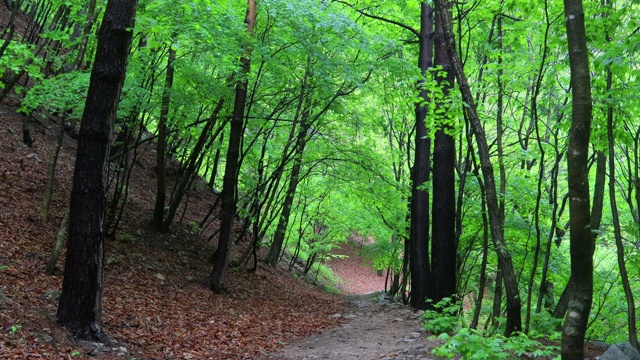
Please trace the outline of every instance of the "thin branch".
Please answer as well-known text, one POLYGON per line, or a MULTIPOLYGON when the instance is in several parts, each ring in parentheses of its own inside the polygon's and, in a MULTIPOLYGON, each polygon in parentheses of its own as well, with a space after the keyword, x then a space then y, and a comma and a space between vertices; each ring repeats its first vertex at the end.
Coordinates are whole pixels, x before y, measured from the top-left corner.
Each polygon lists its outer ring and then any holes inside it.
POLYGON ((419 36, 419 31, 412 27, 406 24, 390 19, 375 15, 371 14, 359 9, 355 8, 354 5, 342 0, 333 0, 333 2, 340 3, 345 5, 351 8, 362 15, 366 17, 385 22, 391 24, 395 25, 411 32, 416 36, 419 36))

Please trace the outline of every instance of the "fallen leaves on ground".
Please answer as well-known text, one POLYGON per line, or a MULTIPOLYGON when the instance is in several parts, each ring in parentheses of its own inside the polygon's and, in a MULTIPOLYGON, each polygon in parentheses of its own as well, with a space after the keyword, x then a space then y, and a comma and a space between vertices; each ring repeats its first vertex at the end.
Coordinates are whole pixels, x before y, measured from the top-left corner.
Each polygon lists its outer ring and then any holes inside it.
MULTIPOLYGON (((328 294, 292 276, 282 266, 274 269, 260 262, 256 273, 248 272, 245 267, 229 269, 227 293, 216 295, 207 288, 206 280, 212 267, 207 260, 216 245, 205 240, 213 231, 213 225, 204 236, 192 234, 192 223, 198 223, 205 215, 217 196, 203 186, 195 186, 181 225, 182 207, 170 233, 157 233, 147 228, 153 206, 155 185, 153 149, 145 148, 129 184, 129 200, 117 239, 107 239, 105 246, 105 274, 103 308, 103 324, 106 332, 117 344, 114 348, 124 347, 130 357, 154 359, 254 359, 294 341, 334 325, 341 321, 328 315, 343 311, 347 304, 340 296, 328 294)), ((122 359, 116 352, 97 352, 70 340, 54 320, 61 286, 64 252, 58 263, 58 269, 54 277, 43 274, 70 194, 75 141, 65 136, 57 168, 50 222, 42 224, 38 217, 44 190, 49 154, 53 147, 53 126, 45 125, 32 132, 37 141, 32 149, 22 144, 21 120, 13 107, 0 104, 0 266, 6 266, 0 273, 0 291, 7 299, 0 298, 0 359, 79 359, 91 357, 122 359)), ((241 251, 247 243, 241 242, 237 250, 241 251)))

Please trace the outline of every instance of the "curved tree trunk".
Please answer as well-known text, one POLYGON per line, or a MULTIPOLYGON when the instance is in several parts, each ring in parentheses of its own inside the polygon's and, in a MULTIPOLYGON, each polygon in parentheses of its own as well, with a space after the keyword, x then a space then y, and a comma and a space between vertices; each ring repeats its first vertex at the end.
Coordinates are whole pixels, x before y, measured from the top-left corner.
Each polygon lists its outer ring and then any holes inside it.
POLYGON ((97 49, 79 135, 70 208, 69 231, 64 277, 57 315, 58 322, 66 327, 75 337, 97 340, 101 342, 109 342, 100 327, 102 312, 104 224, 106 204, 106 186, 110 140, 118 103, 126 72, 126 63, 132 38, 137 0, 109 0, 99 33, 97 49))
POLYGON ((594 244, 592 240, 589 205, 590 201, 588 163, 589 141, 591 129, 592 107, 588 52, 585 29, 585 16, 581 0, 564 0, 565 18, 570 62, 572 97, 572 118, 568 149, 568 175, 570 222, 571 285, 571 295, 563 329, 561 354, 563 359, 584 359, 584 338, 591 308, 593 292, 593 258, 594 244))
MULTIPOLYGON (((614 227, 614 234, 617 252, 617 259, 620 273, 620 277, 623 287, 627 303, 627 317, 629 338, 629 342, 634 348, 639 349, 637 333, 635 305, 634 296, 629 282, 629 278, 625 262, 625 256, 618 210, 616 201, 615 164, 615 154, 613 122, 613 106, 609 103, 607 107, 607 125, 609 172, 609 195, 612 219, 614 227)), ((612 72, 610 68, 607 71, 607 91, 611 91, 612 81, 612 72)))

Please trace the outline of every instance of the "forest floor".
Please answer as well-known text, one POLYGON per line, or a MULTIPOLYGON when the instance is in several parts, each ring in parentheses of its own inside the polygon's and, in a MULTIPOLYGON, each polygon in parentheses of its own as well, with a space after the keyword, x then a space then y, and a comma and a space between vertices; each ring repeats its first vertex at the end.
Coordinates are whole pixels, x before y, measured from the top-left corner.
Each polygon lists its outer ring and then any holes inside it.
MULTIPOLYGON (((49 160, 55 141, 56 127, 47 120, 34 121, 17 114, 15 103, 0 103, 0 359, 323 359, 436 359, 429 353, 440 342, 428 338, 420 324, 420 314, 401 304, 390 302, 378 291, 384 289, 384 279, 365 263, 359 253, 362 243, 347 242, 336 253, 347 256, 329 261, 340 284, 324 284, 340 288, 342 294, 332 294, 325 291, 330 286, 316 286, 299 273, 294 274, 283 264, 274 269, 259 261, 256 272, 249 272, 252 263, 230 269, 226 294, 216 295, 207 288, 206 280, 212 267, 208 259, 213 252, 217 237, 209 239, 218 227, 218 220, 208 221, 201 234, 196 224, 202 220, 218 196, 199 181, 189 194, 188 206, 180 208, 176 222, 166 234, 149 229, 155 193, 154 147, 151 142, 139 149, 141 156, 134 169, 129 186, 129 197, 117 236, 106 239, 103 326, 114 343, 109 347, 71 340, 55 320, 64 264, 64 250, 51 277, 45 271, 70 194, 75 152, 75 140, 65 134, 56 170, 55 188, 48 222, 44 223, 39 218, 49 160), (31 148, 23 144, 23 121, 36 141, 31 148)), ((243 238, 234 248, 234 258, 248 245, 243 238)), ((179 163, 173 162, 168 175, 173 176, 179 163)))
MULTIPOLYGON (((389 357, 406 358, 406 349, 426 341, 418 323, 418 315, 404 306, 374 299, 372 295, 358 296, 331 294, 300 276, 295 276, 283 265, 274 269, 259 261, 257 272, 249 272, 250 264, 230 269, 226 294, 216 296, 206 287, 206 279, 212 267, 208 261, 218 237, 208 239, 218 226, 217 220, 210 221, 201 235, 195 225, 205 216, 218 195, 199 182, 189 194, 188 208, 181 207, 176 222, 167 233, 158 233, 149 228, 155 190, 154 144, 143 145, 129 185, 129 197, 117 236, 105 240, 105 282, 102 323, 113 344, 108 347, 70 340, 65 331, 56 324, 55 318, 64 265, 64 250, 53 276, 46 275, 45 271, 70 194, 75 152, 75 140, 65 134, 56 170, 54 193, 48 222, 44 223, 39 218, 50 155, 54 146, 56 127, 46 119, 35 121, 16 113, 15 102, 0 103, 0 359, 78 359, 89 358, 112 359, 211 359, 312 358, 319 356, 342 359, 355 352, 363 359, 389 357), (23 121, 35 141, 31 148, 23 144, 23 121)), ((384 289, 384 279, 362 261, 356 245, 351 243, 340 250, 349 257, 332 260, 343 294, 364 294, 384 289)), ((247 244, 243 238, 235 247, 235 257, 247 244)), ((428 355, 429 344, 418 348, 428 355)))

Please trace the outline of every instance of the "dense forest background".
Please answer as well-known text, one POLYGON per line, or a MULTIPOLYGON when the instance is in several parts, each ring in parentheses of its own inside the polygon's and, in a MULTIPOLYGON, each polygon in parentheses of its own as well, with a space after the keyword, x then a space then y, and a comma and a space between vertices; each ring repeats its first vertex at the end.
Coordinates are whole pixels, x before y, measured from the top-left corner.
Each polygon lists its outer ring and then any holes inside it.
MULTIPOLYGON (((274 267, 282 258, 302 264, 305 273, 321 267, 339 244, 354 236, 367 243, 366 256, 388 277, 386 292, 418 308, 431 309, 425 299, 463 305, 455 312, 465 327, 509 335, 515 332, 556 337, 574 289, 570 280, 587 274, 572 273, 569 239, 571 235, 569 166, 574 84, 569 59, 565 11, 562 1, 477 0, 472 2, 263 0, 258 2, 202 0, 177 2, 140 0, 137 9, 129 54, 110 145, 104 232, 107 237, 118 236, 129 197, 129 180, 145 143, 156 143, 150 227, 162 234, 181 221, 198 186, 220 191, 207 214, 190 224, 194 232, 209 233, 218 244, 208 285, 217 293, 225 292, 228 266, 256 269, 262 260, 274 267), (238 254, 229 259, 228 247, 237 245, 238 254)), ((637 1, 584 3, 592 111, 587 157, 590 213, 587 252, 593 254, 593 299, 585 337, 610 343, 629 341, 637 348, 635 306, 638 290, 640 219, 640 109, 639 90, 640 15, 637 1)), ((59 147, 65 137, 78 138, 106 1, 5 0, 0 51, 1 100, 16 102, 23 117, 23 143, 32 146, 32 133, 39 123, 58 135, 58 148, 52 152, 40 221, 47 223, 59 147)))

